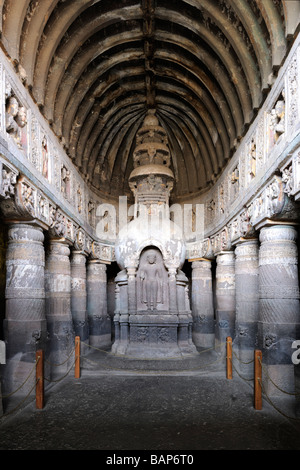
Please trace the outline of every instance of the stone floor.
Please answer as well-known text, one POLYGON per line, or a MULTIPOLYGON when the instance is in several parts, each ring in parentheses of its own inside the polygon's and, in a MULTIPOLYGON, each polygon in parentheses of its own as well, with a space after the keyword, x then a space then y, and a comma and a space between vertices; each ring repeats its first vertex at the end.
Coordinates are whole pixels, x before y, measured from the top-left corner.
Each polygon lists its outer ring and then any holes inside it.
POLYGON ((198 359, 171 362, 143 363, 116 358, 95 351, 82 360, 81 377, 75 380, 73 371, 59 382, 48 385, 45 395, 45 408, 37 411, 33 400, 10 414, 16 403, 11 399, 4 401, 5 411, 4 418, 0 419, 0 450, 99 450, 112 452, 133 451, 154 451, 158 453, 164 451, 192 453, 201 450, 300 450, 300 419, 294 419, 294 398, 275 401, 278 410, 264 398, 262 411, 255 410, 253 406, 253 387, 251 382, 246 381, 235 372, 232 380, 226 379, 224 364, 225 359, 219 360, 217 355, 207 354, 198 359))

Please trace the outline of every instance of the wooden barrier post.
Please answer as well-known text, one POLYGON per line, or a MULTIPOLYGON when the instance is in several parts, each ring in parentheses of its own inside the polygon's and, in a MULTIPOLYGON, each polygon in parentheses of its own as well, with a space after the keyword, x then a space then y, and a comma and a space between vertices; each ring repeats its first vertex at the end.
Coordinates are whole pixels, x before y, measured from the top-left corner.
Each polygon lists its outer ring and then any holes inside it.
POLYGON ((227 337, 226 340, 226 350, 227 374, 227 379, 232 379, 232 339, 231 337, 227 337))
POLYGON ((255 350, 254 367, 254 406, 256 410, 261 410, 262 408, 262 352, 259 350, 255 350))
POLYGON ((43 350, 40 350, 36 351, 36 408, 39 409, 43 409, 44 405, 44 352, 43 350))
POLYGON ((80 378, 80 338, 81 337, 77 336, 75 338, 75 378, 80 378))

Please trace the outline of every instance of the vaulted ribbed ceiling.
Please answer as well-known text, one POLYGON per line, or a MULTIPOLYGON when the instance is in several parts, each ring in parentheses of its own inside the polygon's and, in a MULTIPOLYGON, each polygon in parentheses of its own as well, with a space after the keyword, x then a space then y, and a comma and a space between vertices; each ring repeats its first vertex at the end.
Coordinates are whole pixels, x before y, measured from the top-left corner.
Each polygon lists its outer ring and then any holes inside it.
POLYGON ((288 9, 293 2, 281 0, 33 0, 3 0, 2 5, 2 41, 8 55, 26 71, 26 85, 72 160, 84 177, 93 187, 112 195, 123 194, 128 190, 128 177, 133 167, 132 160, 136 132, 141 125, 148 108, 155 108, 160 124, 167 131, 172 158, 172 168, 176 177, 175 195, 179 196, 195 194, 208 188, 224 167, 253 117, 272 81, 272 73, 279 67, 287 48, 286 25, 292 14, 288 9))

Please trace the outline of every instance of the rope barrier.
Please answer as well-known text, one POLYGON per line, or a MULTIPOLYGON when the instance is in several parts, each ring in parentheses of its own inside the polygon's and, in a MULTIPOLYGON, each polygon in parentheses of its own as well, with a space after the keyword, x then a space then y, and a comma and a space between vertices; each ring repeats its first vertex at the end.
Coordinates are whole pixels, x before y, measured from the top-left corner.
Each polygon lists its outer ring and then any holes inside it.
MULTIPOLYGON (((180 372, 184 372, 195 371, 201 370, 203 368, 208 367, 217 363, 223 360, 222 356, 210 363, 204 364, 202 366, 198 365, 198 366, 194 368, 184 369, 180 369, 180 372)), ((130 372, 134 372, 139 374, 143 374, 151 372, 159 372, 156 370, 139 371, 135 369, 118 369, 113 367, 105 366, 105 370, 115 371, 130 372)), ((98 365, 99 363, 88 358, 84 356, 80 356, 82 360, 89 362, 93 364, 98 365)), ((165 373, 172 373, 175 371, 162 371, 165 373)))
MULTIPOLYGON (((80 343, 88 347, 104 353, 108 355, 108 356, 115 357, 125 358, 134 360, 135 359, 139 360, 152 361, 166 361, 171 360, 178 359, 178 356, 172 356, 165 358, 146 358, 135 356, 129 356, 112 353, 111 351, 107 351, 96 347, 82 341, 80 343)), ((221 344, 215 347, 204 349, 206 350, 199 351, 199 354, 201 354, 224 346, 224 343, 221 343, 221 344)))
POLYGON ((293 420, 298 421, 300 420, 300 418, 290 416, 286 414, 281 410, 277 407, 276 406, 272 401, 266 392, 262 381, 259 381, 260 385, 265 396, 270 405, 278 412, 286 418, 293 420))
POLYGON ((261 351, 256 350, 254 353, 254 359, 248 362, 241 361, 235 353, 232 348, 232 342, 230 336, 226 340, 227 354, 226 358, 227 362, 227 378, 233 378, 230 375, 231 368, 233 368, 240 378, 245 381, 254 381, 254 406, 256 410, 260 410, 262 407, 262 393, 264 393, 266 399, 273 408, 282 415, 287 418, 292 420, 299 421, 300 418, 290 416, 285 413, 276 406, 270 398, 266 392, 262 379, 262 371, 266 374, 267 379, 281 392, 288 395, 293 396, 299 396, 300 393, 294 392, 289 392, 284 390, 275 383, 270 376, 262 361, 262 356, 261 351), (250 364, 254 362, 254 367, 255 371, 254 378, 248 379, 242 376, 239 372, 235 366, 233 362, 233 355, 241 364, 250 364))
MULTIPOLYGON (((34 370, 36 370, 37 365, 39 362, 40 358, 38 358, 34 363, 34 365, 32 369, 25 380, 24 381, 19 387, 12 392, 6 395, 0 395, 0 400, 9 398, 15 394, 20 390, 22 389, 25 384, 26 384, 33 373, 34 370)), ((13 413, 24 403, 31 394, 35 387, 36 387, 38 380, 36 380, 34 384, 27 394, 16 407, 8 412, 7 411, 4 415, 0 416, 0 420, 13 413)))
POLYGON ((241 364, 248 365, 252 363, 254 363, 254 359, 251 360, 247 362, 243 362, 237 355, 233 349, 232 352, 233 354, 241 364))
MULTIPOLYGON (((88 347, 96 350, 100 352, 104 352, 112 357, 116 357, 127 358, 132 360, 135 359, 151 361, 162 361, 172 359, 178 359, 178 356, 170 358, 146 358, 131 356, 122 355, 117 355, 112 353, 88 344, 82 341, 81 340, 81 344, 82 344, 88 347)), ((217 360, 207 364, 202 365, 202 367, 198 365, 197 367, 179 371, 183 372, 187 372, 192 370, 195 371, 200 369, 206 367, 213 365, 224 359, 221 355, 217 360)), ((132 372, 134 369, 118 369, 111 367, 106 366, 106 370, 115 371, 132 372)), ((92 363, 98 365, 98 362, 93 361, 89 359, 84 356, 80 356, 82 359, 92 363)), ((210 351, 211 350, 215 350, 216 348, 208 348, 207 349, 200 351, 199 354, 210 351)), ((145 371, 147 372, 134 370, 135 373, 148 373, 152 370, 145 371)), ((222 342, 217 348, 222 347, 225 345, 222 342)), ((174 371, 169 371, 171 373, 174 371)))
POLYGON ((54 367, 64 365, 70 358, 72 354, 76 349, 78 342, 76 337, 75 346, 68 356, 66 360, 59 364, 55 364, 45 360, 43 350, 36 351, 36 359, 32 369, 24 381, 17 389, 10 393, 6 395, 0 395, 0 399, 6 399, 10 397, 19 391, 27 382, 33 373, 34 369, 36 372, 36 380, 29 392, 14 409, 7 412, 0 417, 0 421, 7 416, 11 414, 19 408, 27 399, 31 394, 35 387, 36 389, 36 407, 41 410, 44 406, 44 381, 52 383, 57 383, 63 380, 70 372, 73 368, 77 360, 78 363, 79 355, 77 354, 75 355, 75 359, 73 363, 66 373, 63 376, 56 380, 50 379, 44 377, 44 362, 46 362, 54 367))
POLYGON ((16 411, 27 399, 29 397, 36 386, 37 385, 37 381, 36 381, 29 392, 28 393, 18 405, 13 409, 5 413, 4 415, 0 416, 0 422, 1 420, 1 419, 5 418, 16 411))
POLYGON ((45 359, 45 362, 49 365, 53 367, 59 367, 67 363, 67 362, 70 358, 73 353, 74 353, 76 345, 72 350, 68 356, 63 362, 58 364, 50 362, 49 360, 45 359))
POLYGON ((253 376, 252 378, 247 378, 242 376, 236 368, 233 362, 232 365, 232 366, 235 371, 241 379, 247 382, 253 382, 254 380, 253 376))
POLYGON ((51 379, 44 377, 44 380, 48 382, 49 383, 58 383, 63 380, 66 376, 68 376, 70 372, 74 366, 75 362, 75 359, 71 366, 64 375, 59 378, 54 380, 55 379, 51 379))
POLYGON ((37 362, 35 361, 34 365, 31 371, 27 377, 24 381, 17 389, 10 393, 6 395, 0 395, 0 399, 5 399, 10 397, 16 393, 26 384, 33 372, 36 368, 36 366, 37 362))
MULTIPOLYGON (((178 359, 178 357, 170 358, 145 358, 130 356, 120 356, 80 341, 80 337, 75 337, 75 346, 70 353, 65 361, 59 364, 54 364, 45 360, 43 351, 37 351, 36 358, 32 369, 22 384, 14 391, 6 395, 0 395, 0 399, 5 399, 10 397, 19 391, 28 381, 35 369, 36 371, 36 379, 35 383, 28 393, 18 405, 13 409, 1 416, 0 420, 18 409, 27 399, 31 394, 35 386, 36 388, 36 394, 37 408, 41 409, 44 405, 44 393, 43 388, 44 380, 51 383, 57 383, 63 380, 70 372, 74 368, 75 379, 80 377, 80 358, 95 365, 99 365, 99 362, 94 361, 80 354, 80 348, 81 344, 98 351, 103 352, 112 357, 119 357, 132 359, 153 360, 162 360, 178 359), (70 358, 75 351, 74 362, 63 376, 55 380, 44 377, 43 367, 45 362, 55 367, 64 365, 70 358)), ((221 343, 215 348, 208 348, 199 352, 200 354, 226 346, 226 355, 225 353, 227 372, 227 378, 232 379, 232 368, 241 379, 247 382, 254 382, 254 407, 259 411, 262 407, 262 402, 261 397, 263 393, 271 406, 286 418, 299 421, 300 418, 288 416, 275 405, 266 392, 262 378, 262 371, 266 374, 267 379, 281 392, 293 396, 298 396, 300 393, 293 393, 284 390, 273 381, 262 362, 262 356, 261 351, 255 350, 253 360, 247 362, 241 361, 232 348, 232 339, 228 336, 225 343, 221 343), (233 356, 242 364, 250 364, 254 362, 254 378, 246 378, 241 375, 235 366, 233 360, 233 356)), ((212 366, 225 359, 222 353, 215 361, 200 365, 194 368, 185 369, 181 369, 180 372, 187 372, 200 370, 207 367, 212 366)), ((154 370, 119 369, 105 365, 105 370, 128 372, 134 372, 140 374, 148 374, 152 372, 158 373, 160 371, 154 370)), ((165 371, 164 369, 164 373, 173 373, 173 370, 165 371)))
MULTIPOLYGON (((255 379, 253 378, 247 378, 242 376, 237 369, 234 364, 233 359, 233 355, 238 361, 238 362, 244 365, 249 365, 253 363, 254 363, 254 359, 251 360, 246 362, 241 360, 237 355, 232 346, 232 341, 230 351, 231 356, 227 356, 226 358, 232 361, 231 362, 232 367, 241 379, 248 382, 248 381, 252 381, 255 379)), ((231 339, 232 338, 228 337, 226 342, 229 344, 231 339)))
POLYGON ((300 396, 300 393, 294 392, 289 392, 282 389, 276 384, 274 382, 268 373, 262 362, 261 364, 263 369, 271 383, 280 391, 285 394, 293 396, 300 396))

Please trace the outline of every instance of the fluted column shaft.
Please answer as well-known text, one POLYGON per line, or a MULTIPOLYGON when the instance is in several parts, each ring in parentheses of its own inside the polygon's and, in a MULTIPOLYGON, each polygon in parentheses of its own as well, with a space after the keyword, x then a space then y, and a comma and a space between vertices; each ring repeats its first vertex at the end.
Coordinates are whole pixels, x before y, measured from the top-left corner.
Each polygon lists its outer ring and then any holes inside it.
MULTIPOLYGON (((286 390, 294 391, 294 369, 291 359, 292 351, 292 342, 296 339, 296 333, 299 326, 299 293, 298 270, 298 257, 296 241, 297 233, 295 227, 284 225, 269 226, 261 229, 260 236, 261 245, 259 255, 259 301, 260 305, 259 326, 259 345, 263 355, 263 361, 268 371, 268 375, 275 384, 286 390)), ((267 386, 269 394, 274 395, 280 394, 279 390, 269 381, 267 386)))
POLYGON ((212 280, 211 261, 203 259, 192 263, 192 287, 191 292, 193 324, 193 341, 197 347, 213 347, 215 339, 215 331, 214 310, 213 299, 212 280))

